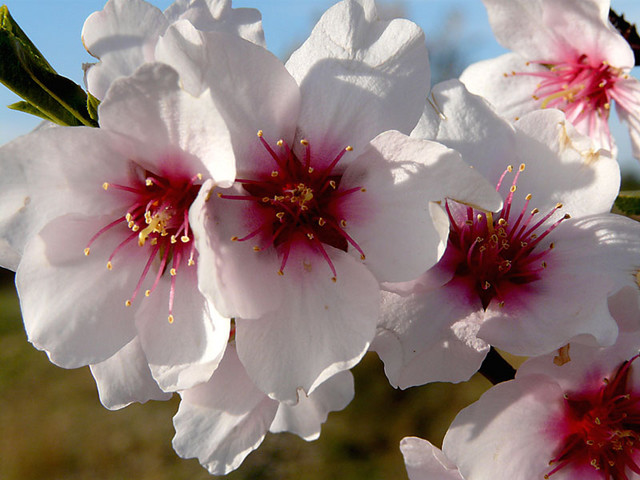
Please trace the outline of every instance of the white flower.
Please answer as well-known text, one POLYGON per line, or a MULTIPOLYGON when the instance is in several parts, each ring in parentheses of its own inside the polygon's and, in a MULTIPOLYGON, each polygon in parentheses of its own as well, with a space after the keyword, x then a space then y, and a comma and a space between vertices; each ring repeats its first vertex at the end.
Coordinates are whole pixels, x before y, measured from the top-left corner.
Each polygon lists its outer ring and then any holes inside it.
POLYGON ((109 0, 103 9, 90 15, 85 22, 82 34, 83 43, 91 55, 99 59, 98 63, 85 65, 85 82, 90 93, 99 99, 103 99, 108 88, 115 79, 132 75, 139 66, 146 62, 153 62, 155 46, 159 39, 171 24, 180 20, 187 20, 200 30, 207 31, 220 31, 236 35, 260 45, 264 45, 264 36, 261 23, 261 16, 258 10, 245 8, 231 9, 231 0, 177 0, 164 12, 143 0, 109 0))
POLYGON ((497 385, 486 392, 478 401, 461 411, 453 422, 443 441, 443 451, 458 467, 465 480, 529 480, 535 478, 557 480, 637 479, 640 475, 640 376, 637 362, 640 337, 637 333, 621 337, 614 346, 599 349, 582 345, 571 345, 569 362, 560 366, 551 355, 531 359, 521 366, 514 380, 497 385))
POLYGON ((235 172, 233 158, 225 155, 228 133, 208 95, 197 98, 179 89, 177 72, 166 66, 157 64, 143 66, 133 77, 116 80, 100 106, 100 128, 58 127, 34 132, 0 148, 0 165, 10 164, 18 157, 25 171, 27 197, 22 201, 27 205, 21 213, 23 248, 16 279, 27 336, 36 347, 46 351, 53 363, 69 368, 104 362, 133 341, 139 342, 155 380, 167 392, 189 387, 208 379, 219 361, 228 337, 229 320, 219 316, 196 289, 196 253, 188 213, 203 181, 212 177, 221 183, 232 183, 235 172))
POLYGON ((391 384, 404 388, 433 381, 460 381, 469 378, 479 367, 491 344, 516 355, 537 355, 551 352, 578 335, 583 341, 609 345, 615 341, 619 328, 608 310, 608 297, 624 287, 633 287, 640 262, 640 227, 635 221, 608 213, 620 185, 618 165, 604 151, 595 152, 589 139, 578 134, 557 110, 531 112, 515 123, 515 127, 496 115, 482 98, 469 94, 457 80, 434 86, 433 101, 413 135, 434 139, 460 151, 464 159, 496 186, 505 197, 503 209, 491 214, 448 200, 444 206, 451 225, 447 247, 438 264, 414 282, 386 286, 392 292, 384 295, 383 314, 373 348, 382 358, 391 384))
POLYGON ((498 198, 481 177, 459 160, 458 154, 438 144, 406 137, 419 118, 428 89, 428 63, 423 34, 417 26, 405 20, 380 21, 372 1, 346 1, 339 3, 325 13, 307 41, 284 66, 267 51, 241 39, 220 34, 199 32, 183 21, 170 28, 158 44, 156 56, 179 70, 185 88, 196 95, 207 87, 230 128, 238 172, 235 185, 229 189, 213 188, 191 216, 198 248, 200 288, 224 315, 237 318, 236 344, 239 357, 253 383, 275 400, 296 403, 300 391, 309 394, 331 376, 356 364, 365 353, 375 332, 381 281, 402 281, 414 278, 437 260, 441 238, 430 216, 429 202, 449 197, 487 207, 499 205, 498 198))
POLYGON ((427 441, 417 437, 404 437, 400 443, 400 449, 403 455, 408 475, 410 480, 463 480, 456 466, 444 455, 442 451, 427 441))
POLYGON ((460 78, 472 92, 483 96, 493 103, 501 114, 513 120, 534 109, 552 107, 563 110, 568 120, 582 133, 591 137, 598 147, 616 151, 608 126, 609 113, 614 100, 620 118, 628 123, 634 155, 640 159, 640 82, 628 75, 634 64, 634 54, 626 41, 608 21, 610 0, 484 0, 492 27, 498 41, 513 52, 494 59, 476 63, 467 68, 460 78))

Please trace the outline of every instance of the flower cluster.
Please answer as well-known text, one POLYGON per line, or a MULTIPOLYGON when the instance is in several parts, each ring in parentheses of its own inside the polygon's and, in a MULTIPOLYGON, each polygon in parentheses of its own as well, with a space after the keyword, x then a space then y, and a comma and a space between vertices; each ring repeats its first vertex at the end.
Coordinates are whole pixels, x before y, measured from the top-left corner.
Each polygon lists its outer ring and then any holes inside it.
MULTIPOLYGON (((442 451, 418 437, 405 438, 401 445, 410 479, 640 479, 640 391, 637 362, 640 350, 640 224, 610 211, 620 191, 620 172, 607 121, 613 101, 629 126, 636 156, 640 150, 640 84, 629 75, 634 52, 608 20, 609 0, 484 0, 498 40, 516 53, 470 66, 461 77, 430 87, 430 70, 424 32, 410 20, 380 16, 374 0, 342 0, 324 13, 308 38, 284 64, 266 49, 259 11, 232 7, 231 0, 178 0, 163 12, 143 0, 110 0, 83 25, 83 43, 98 62, 84 66, 89 119, 79 126, 64 123, 64 114, 0 148, 0 266, 14 270, 28 340, 64 368, 90 367, 103 405, 110 409, 180 395, 173 446, 180 457, 195 457, 211 474, 224 475, 237 468, 270 432, 291 432, 308 441, 317 438, 329 412, 344 409, 355 395, 351 370, 369 350, 380 355, 390 384, 401 389, 437 381, 462 382, 479 371, 492 379, 488 360, 499 351, 531 358, 519 368, 515 379, 490 388, 479 401, 460 412, 446 435, 442 451)), ((27 96, 28 112, 38 112, 39 97, 27 96)))

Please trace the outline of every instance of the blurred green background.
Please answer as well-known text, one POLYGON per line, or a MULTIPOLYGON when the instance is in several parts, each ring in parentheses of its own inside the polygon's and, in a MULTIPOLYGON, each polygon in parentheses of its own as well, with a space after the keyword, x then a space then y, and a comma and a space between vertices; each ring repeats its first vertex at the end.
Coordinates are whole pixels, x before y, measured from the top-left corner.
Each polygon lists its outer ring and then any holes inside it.
MULTIPOLYGON (((211 478, 195 459, 182 460, 172 451, 171 442, 173 434, 172 418, 178 407, 177 394, 171 401, 132 405, 115 413, 102 407, 89 369, 65 370, 51 364, 44 353, 36 350, 26 340, 14 287, 12 271, 0 270, 0 480, 87 480, 125 479, 152 480, 206 479, 211 478)), ((439 445, 449 423, 460 409, 475 400, 490 384, 480 376, 463 385, 435 384, 403 391, 395 390, 388 384, 381 363, 374 354, 369 354, 354 370, 356 389, 355 400, 343 411, 330 414, 319 440, 309 443, 291 434, 269 434, 258 451, 252 453, 238 470, 226 477, 231 480, 304 479, 314 480, 338 478, 345 480, 407 479, 398 445, 402 437, 416 434, 439 445)))

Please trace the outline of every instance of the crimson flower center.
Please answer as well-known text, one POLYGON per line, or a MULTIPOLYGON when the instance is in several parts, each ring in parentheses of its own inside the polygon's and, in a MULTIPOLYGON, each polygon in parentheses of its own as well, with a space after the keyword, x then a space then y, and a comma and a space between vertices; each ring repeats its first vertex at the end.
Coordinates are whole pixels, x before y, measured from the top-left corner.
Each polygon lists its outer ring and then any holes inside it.
POLYGON ((640 467, 637 462, 640 452, 640 396, 629 387, 628 379, 632 363, 639 355, 635 355, 631 360, 625 362, 619 367, 611 380, 605 378, 603 386, 596 390, 565 395, 564 416, 559 423, 564 437, 557 454, 549 463, 555 467, 543 477, 547 479, 565 467, 592 468, 600 472, 604 480, 629 480, 631 472, 640 475, 640 467))
POLYGON ((348 145, 327 166, 318 167, 314 163, 309 142, 305 140, 300 141, 305 148, 304 158, 300 160, 283 140, 279 140, 275 151, 264 139, 260 130, 258 137, 274 163, 274 168, 269 175, 254 179, 235 179, 245 194, 237 195, 218 193, 219 198, 253 202, 262 214, 262 221, 257 228, 241 237, 233 236, 232 241, 255 241, 254 251, 260 251, 272 247, 277 249, 281 258, 281 265, 278 274, 283 275, 291 251, 298 242, 304 242, 320 254, 329 266, 335 282, 337 273, 325 246, 329 246, 347 252, 350 246, 360 252, 361 260, 365 259, 364 253, 357 243, 347 232, 347 220, 343 217, 340 207, 343 200, 349 196, 367 191, 363 187, 341 188, 342 175, 336 168, 345 153, 353 150, 348 145))
POLYGON ((175 277, 185 259, 188 266, 195 265, 195 247, 189 225, 188 215, 189 209, 196 197, 201 185, 194 183, 203 179, 200 174, 190 177, 181 173, 168 172, 160 174, 137 168, 130 181, 125 184, 103 183, 104 191, 111 191, 125 199, 129 206, 122 216, 99 230, 89 241, 84 251, 88 256, 94 243, 105 233, 124 223, 129 230, 118 229, 123 233, 123 238, 109 256, 107 262, 107 269, 112 270, 118 258, 125 260, 124 249, 135 240, 139 248, 144 249, 148 257, 132 295, 125 303, 129 307, 139 293, 153 265, 157 263, 157 270, 152 286, 145 291, 145 297, 150 296, 157 286, 162 276, 168 271, 172 278, 168 306, 170 324, 175 320, 172 313, 175 291, 175 277))
POLYGON ((568 120, 575 124, 584 119, 589 119, 588 132, 591 136, 596 130, 596 123, 600 124, 596 117, 604 119, 602 125, 606 126, 612 100, 619 100, 622 93, 615 88, 619 81, 629 77, 620 70, 610 65, 606 61, 594 66, 586 55, 581 55, 577 59, 554 64, 546 62, 533 62, 546 67, 546 71, 532 72, 512 72, 511 75, 524 75, 537 77, 541 80, 532 96, 534 100, 541 100, 541 108, 557 108, 565 112, 568 120))
MULTIPOLYGON (((544 230, 543 224, 563 205, 558 204, 549 212, 541 218, 537 218, 539 210, 535 209, 527 213, 528 206, 532 196, 527 194, 522 210, 515 216, 511 209, 519 175, 526 167, 522 164, 515 175, 502 211, 495 215, 490 212, 483 212, 447 201, 446 206, 450 222, 450 232, 447 250, 450 258, 454 259, 456 277, 470 278, 485 310, 493 299, 497 299, 501 307, 504 303, 508 292, 513 286, 526 284, 539 280, 547 264, 544 258, 554 246, 553 242, 545 249, 540 248, 541 241, 565 219, 569 218, 568 213, 544 230)), ((501 177, 496 188, 498 192, 506 174, 513 171, 512 167, 508 167, 501 177)))

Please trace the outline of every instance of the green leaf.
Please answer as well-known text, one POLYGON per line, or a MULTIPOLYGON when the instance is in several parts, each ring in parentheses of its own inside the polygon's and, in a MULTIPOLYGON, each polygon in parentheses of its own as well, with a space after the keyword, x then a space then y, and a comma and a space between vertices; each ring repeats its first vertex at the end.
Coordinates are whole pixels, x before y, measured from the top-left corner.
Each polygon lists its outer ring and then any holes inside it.
MULTIPOLYGON (((52 121, 61 125, 75 126, 79 125, 98 126, 97 122, 91 118, 87 106, 87 95, 80 86, 68 79, 57 74, 41 53, 15 22, 10 15, 5 4, 0 9, 0 82, 22 98, 39 112, 38 116, 44 116, 52 121)), ((33 109, 18 107, 23 111, 34 113, 33 109)))
POLYGON ((615 201, 615 206, 618 210, 627 215, 640 215, 640 191, 621 191, 615 201))
POLYGON ((87 93, 87 108, 90 118, 98 123, 98 107, 101 101, 95 97, 91 93, 87 93))
POLYGON ((7 106, 13 110, 19 111, 43 118, 43 119, 51 122, 55 121, 47 115, 36 107, 29 103, 25 101, 21 101, 7 106))

